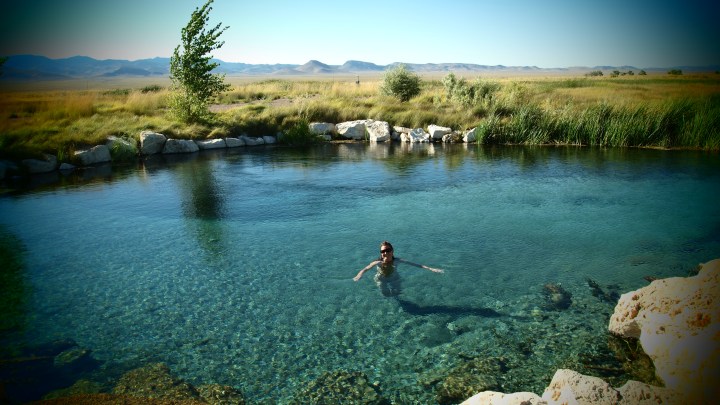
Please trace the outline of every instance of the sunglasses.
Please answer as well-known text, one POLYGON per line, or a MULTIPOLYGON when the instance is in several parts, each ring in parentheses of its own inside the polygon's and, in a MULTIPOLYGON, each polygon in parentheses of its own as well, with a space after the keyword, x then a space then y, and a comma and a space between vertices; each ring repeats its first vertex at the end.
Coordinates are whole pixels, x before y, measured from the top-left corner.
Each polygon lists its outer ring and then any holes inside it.
POLYGON ((383 249, 381 250, 380 251, 381 255, 382 254, 390 252, 392 252, 392 249, 383 249))

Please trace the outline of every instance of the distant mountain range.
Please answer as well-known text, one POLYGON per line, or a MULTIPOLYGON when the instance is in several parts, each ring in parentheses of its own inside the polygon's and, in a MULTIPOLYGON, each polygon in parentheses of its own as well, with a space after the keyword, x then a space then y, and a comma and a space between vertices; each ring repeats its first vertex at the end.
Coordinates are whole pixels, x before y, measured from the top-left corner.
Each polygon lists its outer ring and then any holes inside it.
MULTIPOLYGON (((170 58, 156 58, 131 61, 127 60, 99 60, 88 57, 78 56, 61 59, 51 59, 43 56, 31 55, 14 55, 9 57, 3 67, 3 73, 0 80, 52 80, 82 78, 164 76, 169 76, 170 58)), ((318 75, 376 73, 384 71, 399 64, 379 65, 368 62, 350 60, 341 65, 328 65, 318 61, 312 60, 302 65, 286 64, 253 64, 226 62, 215 59, 220 65, 215 72, 229 75, 318 75)), ((458 63, 421 64, 405 63, 408 69, 420 73, 441 73, 445 72, 468 73, 477 72, 478 74, 496 72, 519 73, 568 72, 630 70, 638 71, 641 69, 631 66, 606 66, 555 68, 539 68, 535 66, 521 66, 485 65, 458 63)), ((684 72, 714 72, 720 70, 720 66, 693 67, 689 66, 678 66, 671 69, 680 69, 684 72)), ((664 72, 672 68, 643 68, 646 72, 657 71, 664 72)))

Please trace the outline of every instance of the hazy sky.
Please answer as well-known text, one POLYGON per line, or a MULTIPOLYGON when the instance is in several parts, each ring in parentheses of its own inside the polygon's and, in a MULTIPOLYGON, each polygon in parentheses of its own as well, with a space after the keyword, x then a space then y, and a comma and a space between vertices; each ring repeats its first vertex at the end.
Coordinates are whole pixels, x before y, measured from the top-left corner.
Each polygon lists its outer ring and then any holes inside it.
MULTIPOLYGON (((365 0, 355 1, 331 0, 215 0, 210 16, 210 24, 222 23, 231 27, 220 37, 226 44, 212 55, 228 62, 302 64, 312 59, 337 66, 348 60, 359 60, 384 65, 394 62, 419 63, 453 62, 492 65, 556 67, 612 65, 630 65, 641 68, 658 67, 720 65, 720 0, 682 0, 676 1, 618 0, 365 0)), ((0 9, 0 55, 34 54, 57 58, 81 55, 101 59, 139 59, 170 56, 193 10, 203 4, 205 0, 4 0, 0 9)))

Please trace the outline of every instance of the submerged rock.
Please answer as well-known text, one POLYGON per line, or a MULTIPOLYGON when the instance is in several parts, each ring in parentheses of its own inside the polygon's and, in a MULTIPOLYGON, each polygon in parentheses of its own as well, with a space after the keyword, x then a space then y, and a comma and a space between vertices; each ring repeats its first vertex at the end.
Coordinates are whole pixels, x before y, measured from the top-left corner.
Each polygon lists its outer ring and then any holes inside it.
POLYGON ((203 385, 198 387, 197 390, 202 400, 213 405, 241 405, 245 404, 245 399, 242 392, 230 386, 225 386, 217 384, 210 384, 208 385, 203 385))
POLYGON ((500 385, 497 378, 506 371, 505 359, 499 358, 486 358, 476 357, 463 362, 453 369, 450 372, 436 387, 436 399, 439 404, 453 404, 458 403, 478 392, 487 391, 495 391, 501 389, 500 385))
POLYGON ((113 390, 114 394, 148 398, 157 398, 175 400, 179 401, 184 400, 196 400, 200 399, 200 394, 192 385, 171 375, 168 367, 162 363, 155 363, 128 372, 122 376, 113 390))
POLYGON ((366 375, 360 372, 336 371, 323 373, 319 378, 311 382, 305 387, 299 390, 290 403, 299 405, 304 404, 388 404, 389 402, 383 398, 377 385, 370 384, 366 375))
POLYGON ((615 303, 619 298, 619 294, 615 291, 610 291, 612 290, 607 291, 601 287, 599 283, 589 278, 586 279, 586 280, 591 290, 591 294, 596 297, 602 301, 615 303))
POLYGON ((563 310, 569 308, 572 303, 572 294, 564 289, 560 284, 549 283, 543 286, 543 293, 545 297, 545 308, 549 310, 563 310))

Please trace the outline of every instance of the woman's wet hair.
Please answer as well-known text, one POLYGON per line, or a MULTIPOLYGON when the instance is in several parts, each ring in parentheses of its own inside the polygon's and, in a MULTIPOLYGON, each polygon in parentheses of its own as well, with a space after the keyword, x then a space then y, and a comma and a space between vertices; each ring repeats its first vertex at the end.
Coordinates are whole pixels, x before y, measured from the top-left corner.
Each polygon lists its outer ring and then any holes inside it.
POLYGON ((387 241, 383 241, 380 246, 380 249, 387 248, 392 251, 394 251, 393 247, 391 243, 387 241))

